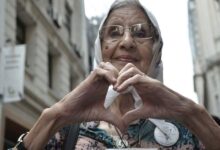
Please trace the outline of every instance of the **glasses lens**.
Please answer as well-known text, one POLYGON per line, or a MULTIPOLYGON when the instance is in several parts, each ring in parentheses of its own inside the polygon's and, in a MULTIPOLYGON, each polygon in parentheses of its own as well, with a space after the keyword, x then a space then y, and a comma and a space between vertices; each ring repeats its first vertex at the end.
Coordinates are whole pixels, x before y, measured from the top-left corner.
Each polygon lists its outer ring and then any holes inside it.
MULTIPOLYGON (((101 35, 104 41, 111 43, 117 42, 118 41, 122 38, 126 28, 122 26, 118 25, 112 25, 108 26, 104 26, 102 29, 101 35)), ((136 24, 126 29, 129 29, 131 35, 134 39, 136 41, 141 43, 146 41, 146 39, 151 39, 152 37, 152 33, 150 28, 148 24, 147 23, 144 23, 140 24, 136 24)))
POLYGON ((111 26, 107 26, 103 27, 103 32, 104 40, 107 41, 111 42, 119 39, 123 36, 123 27, 118 25, 113 25, 111 26))
POLYGON ((133 38, 138 39, 142 39, 151 38, 152 36, 152 35, 150 31, 149 25, 145 23, 143 24, 136 24, 130 27, 132 28, 130 30, 133 37, 133 38))

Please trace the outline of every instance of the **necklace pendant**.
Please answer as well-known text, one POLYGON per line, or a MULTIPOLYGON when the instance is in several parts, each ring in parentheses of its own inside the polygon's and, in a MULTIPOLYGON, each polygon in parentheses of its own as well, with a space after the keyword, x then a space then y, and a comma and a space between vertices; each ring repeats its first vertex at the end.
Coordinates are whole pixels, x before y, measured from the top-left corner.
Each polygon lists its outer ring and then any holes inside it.
POLYGON ((159 127, 156 127, 154 131, 154 137, 158 144, 162 145, 163 146, 171 146, 173 145, 178 141, 179 137, 179 133, 178 129, 174 124, 167 122, 164 123, 164 124, 159 127))

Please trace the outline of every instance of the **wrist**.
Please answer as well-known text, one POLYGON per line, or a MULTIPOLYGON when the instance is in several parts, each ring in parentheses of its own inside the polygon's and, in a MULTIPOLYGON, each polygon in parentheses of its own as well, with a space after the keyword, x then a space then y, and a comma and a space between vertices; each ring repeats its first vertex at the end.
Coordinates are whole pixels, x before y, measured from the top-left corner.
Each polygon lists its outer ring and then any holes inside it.
POLYGON ((183 116, 181 121, 184 125, 188 126, 189 125, 193 122, 195 122, 198 118, 200 114, 198 113, 204 110, 203 109, 202 107, 191 100, 187 99, 184 105, 185 105, 185 108, 181 115, 182 116, 183 116))
POLYGON ((17 143, 14 147, 13 149, 20 150, 27 150, 24 144, 24 140, 23 142, 25 136, 29 133, 27 132, 25 133, 24 133, 18 138, 17 143))
POLYGON ((55 105, 50 108, 46 108, 42 113, 37 121, 30 131, 24 138, 23 140, 25 148, 28 149, 34 149, 32 150, 39 149, 43 149, 44 146, 53 135, 62 127, 63 123, 60 118, 61 118, 59 114, 59 108, 55 105))
POLYGON ((182 121, 182 122, 185 126, 191 130, 193 129, 193 124, 198 124, 198 123, 201 113, 205 113, 202 111, 204 111, 203 107, 199 106, 201 105, 194 104, 190 104, 192 105, 188 105, 189 110, 188 108, 183 114, 184 118, 182 121))

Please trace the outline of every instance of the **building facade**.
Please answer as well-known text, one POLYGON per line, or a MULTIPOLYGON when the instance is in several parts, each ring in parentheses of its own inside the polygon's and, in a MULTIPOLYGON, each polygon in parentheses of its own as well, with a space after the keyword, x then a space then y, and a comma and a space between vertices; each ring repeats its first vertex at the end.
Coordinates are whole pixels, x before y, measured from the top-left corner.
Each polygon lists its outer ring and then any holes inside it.
POLYGON ((58 101, 78 84, 88 73, 89 67, 88 51, 86 29, 86 22, 84 10, 84 0, 5 0, 1 0, 0 4, 4 9, 4 13, 0 13, 0 15, 4 15, 0 21, 4 23, 4 36, 0 38, 3 42, 3 47, 9 46, 14 47, 17 45, 25 45, 26 48, 24 91, 24 96, 23 101, 11 103, 1 104, 1 124, 0 129, 2 134, 0 143, 2 143, 0 149, 10 147, 16 142, 19 135, 32 127, 44 108, 49 107, 58 101))
POLYGON ((189 25, 189 31, 192 53, 193 57, 194 69, 194 84, 195 90, 198 95, 199 103, 205 106, 211 114, 216 115, 220 117, 220 0, 189 0, 188 3, 189 25))
POLYGON ((94 49, 95 45, 94 47, 95 42, 98 32, 99 27, 104 16, 93 16, 95 17, 88 18, 86 19, 87 23, 87 36, 89 51, 89 63, 90 65, 89 70, 92 70, 93 68, 94 55, 95 51, 94 49))

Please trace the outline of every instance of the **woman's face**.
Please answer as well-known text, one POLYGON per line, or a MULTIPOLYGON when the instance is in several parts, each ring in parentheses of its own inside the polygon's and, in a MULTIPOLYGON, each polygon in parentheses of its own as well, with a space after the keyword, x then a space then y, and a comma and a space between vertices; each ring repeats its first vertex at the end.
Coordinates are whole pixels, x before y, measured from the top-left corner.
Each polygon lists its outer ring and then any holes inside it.
MULTIPOLYGON (((149 27, 148 22, 145 15, 142 11, 135 7, 129 6, 131 7, 124 7, 117 9, 112 12, 111 13, 106 22, 105 25, 104 29, 109 26, 113 27, 115 27, 111 25, 119 25, 126 28, 124 31, 123 35, 119 38, 118 39, 117 35, 112 34, 111 37, 115 38, 115 36, 117 40, 109 40, 108 35, 108 31, 102 31, 104 32, 102 38, 102 53, 103 61, 107 62, 111 62, 117 69, 121 70, 127 63, 131 63, 133 64, 144 73, 147 73, 150 64, 152 59, 153 54, 152 53, 153 42, 152 38, 144 38, 137 40, 136 35, 132 35, 128 28, 136 24, 141 24, 144 26, 145 30, 150 30, 149 27)), ((116 28, 114 28, 110 30, 119 30, 116 28)), ((130 29, 133 31, 136 29, 130 29)), ((141 35, 137 35, 140 36, 141 38, 141 35)))

